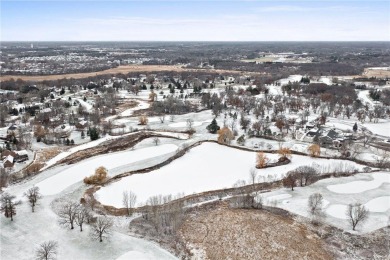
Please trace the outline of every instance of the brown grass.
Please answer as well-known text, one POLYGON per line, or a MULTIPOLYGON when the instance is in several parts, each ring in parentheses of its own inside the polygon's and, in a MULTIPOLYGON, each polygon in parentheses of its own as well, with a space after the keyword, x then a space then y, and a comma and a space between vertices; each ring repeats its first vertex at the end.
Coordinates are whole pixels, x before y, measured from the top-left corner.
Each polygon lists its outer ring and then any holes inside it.
POLYGON ((371 77, 382 78, 389 78, 390 76, 390 70, 382 69, 374 69, 366 68, 363 73, 363 76, 365 76, 369 78, 371 77))
MULTIPOLYGON (((79 79, 83 78, 92 77, 99 75, 114 75, 120 73, 126 74, 130 72, 156 72, 165 71, 188 72, 202 72, 200 71, 215 73, 227 73, 238 74, 245 73, 242 71, 231 70, 205 69, 193 69, 183 68, 179 66, 171 65, 123 65, 118 67, 96 72, 80 73, 65 74, 57 75, 29 76, 19 75, 6 75, 0 76, 0 81, 6 81, 12 79, 16 80, 21 79, 25 81, 32 81, 57 80, 67 78, 79 79)), ((246 74, 258 75, 263 73, 251 72, 246 72, 246 74)))
POLYGON ((53 158, 63 151, 63 149, 56 147, 52 147, 54 148, 49 148, 43 149, 37 152, 35 161, 24 169, 24 173, 28 175, 35 174, 39 172, 44 166, 46 161, 47 161, 53 158))
POLYGON ((202 252, 205 259, 317 259, 331 259, 332 257, 324 248, 324 244, 317 235, 310 231, 303 225, 288 217, 284 217, 275 215, 263 210, 228 209, 220 206, 219 208, 194 216, 185 222, 180 231, 181 237, 194 248, 202 252))
POLYGON ((64 150, 64 148, 54 147, 52 148, 47 148, 42 150, 37 153, 37 161, 44 162, 49 160, 53 158, 59 154, 64 150))

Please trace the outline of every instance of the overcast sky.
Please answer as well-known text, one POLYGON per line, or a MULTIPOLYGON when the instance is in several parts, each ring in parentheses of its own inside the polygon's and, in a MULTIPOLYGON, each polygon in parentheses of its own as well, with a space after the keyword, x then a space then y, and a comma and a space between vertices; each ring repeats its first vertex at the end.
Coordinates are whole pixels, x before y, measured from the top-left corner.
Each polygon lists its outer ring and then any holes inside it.
POLYGON ((54 0, 42 1, 35 1, 1 0, 0 4, 1 12, 1 23, 0 40, 5 41, 390 41, 390 1, 255 1, 124 1, 58 1, 54 0))

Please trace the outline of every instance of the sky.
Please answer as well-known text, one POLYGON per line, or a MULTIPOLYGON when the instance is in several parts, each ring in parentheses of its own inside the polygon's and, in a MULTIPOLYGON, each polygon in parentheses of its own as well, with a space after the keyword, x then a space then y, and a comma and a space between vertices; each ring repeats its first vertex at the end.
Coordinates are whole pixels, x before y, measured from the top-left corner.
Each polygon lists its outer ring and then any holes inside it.
POLYGON ((304 1, 274 1, 248 0, 224 1, 220 0, 208 1, 132 1, 128 0, 116 1, 89 0, 79 1, 74 0, 62 1, 53 0, 39 1, 0 0, 0 41, 390 41, 390 1, 340 1, 332 0, 322 1, 318 0, 304 1))

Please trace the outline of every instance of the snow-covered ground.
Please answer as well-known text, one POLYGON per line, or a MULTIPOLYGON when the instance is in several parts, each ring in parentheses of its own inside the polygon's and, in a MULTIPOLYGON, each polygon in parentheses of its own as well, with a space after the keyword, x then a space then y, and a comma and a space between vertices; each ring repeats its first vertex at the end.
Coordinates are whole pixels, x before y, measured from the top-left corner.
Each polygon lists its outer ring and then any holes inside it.
MULTIPOLYGON (((188 126, 187 122, 179 122, 175 123, 169 124, 169 127, 178 128, 188 127, 188 126)), ((204 123, 209 123, 213 120, 208 120, 204 121, 200 121, 202 122, 195 121, 197 122, 192 122, 192 127, 195 127, 200 126, 204 123)))
POLYGON ((2 216, 0 219, 1 230, 0 235, 0 255, 2 260, 25 260, 34 259, 35 249, 42 243, 46 241, 53 240, 58 243, 58 252, 57 259, 67 259, 100 260, 115 259, 129 252, 133 252, 130 255, 137 258, 120 258, 123 259, 139 259, 135 256, 143 256, 143 259, 176 259, 173 255, 160 248, 156 244, 137 238, 126 235, 115 231, 109 240, 104 240, 101 244, 98 240, 89 238, 89 226, 85 224, 81 233, 76 225, 74 231, 67 228, 62 228, 58 223, 58 219, 55 213, 50 208, 51 198, 42 198, 34 213, 31 213, 31 209, 26 201, 17 208, 17 214, 12 223, 9 219, 2 216))
MULTIPOLYGON (((125 190, 132 190, 137 196, 138 203, 144 203, 149 197, 157 195, 175 195, 184 193, 186 195, 225 188, 230 188, 239 180, 249 180, 249 172, 255 165, 255 161, 256 153, 231 148, 213 143, 204 143, 199 146, 193 148, 182 157, 159 169, 148 173, 129 176, 102 188, 97 192, 97 196, 100 202, 106 205, 111 205, 119 208, 122 207, 122 192, 125 190)), ((322 171, 331 171, 336 168, 343 166, 347 167, 351 166, 361 170, 364 166, 348 161, 328 159, 315 159, 305 156, 293 155, 291 164, 282 166, 256 170, 260 178, 260 181, 266 181, 280 179, 289 171, 303 165, 312 165, 322 171)), ((266 154, 269 158, 275 160, 278 156, 275 154, 266 154)))
POLYGON ((362 90, 358 91, 358 97, 362 102, 363 105, 367 104, 371 107, 373 107, 375 105, 373 100, 369 97, 369 90, 362 90))
POLYGON ((346 193, 350 194, 355 193, 360 193, 369 190, 375 189, 382 185, 384 183, 390 183, 390 178, 388 174, 378 174, 380 173, 372 175, 373 179, 374 180, 366 181, 357 181, 340 184, 331 185, 327 187, 329 190, 335 193, 346 193))
POLYGON ((280 86, 286 85, 290 82, 291 83, 296 82, 300 82, 302 78, 302 75, 291 75, 287 78, 278 80, 278 84, 279 83, 282 85, 280 86))
POLYGON ((365 123, 364 126, 373 133, 376 134, 387 137, 390 137, 390 122, 388 121, 381 121, 378 123, 365 123))
POLYGON ((44 170, 53 165, 59 161, 76 152, 90 148, 97 146, 102 143, 109 140, 117 138, 119 138, 119 136, 110 136, 108 135, 104 137, 96 140, 85 143, 84 144, 73 147, 66 151, 62 152, 53 158, 48 161, 47 160, 45 167, 41 170, 44 170))
POLYGON ((276 202, 277 207, 285 209, 299 215, 310 217, 307 206, 309 196, 314 193, 321 193, 324 199, 323 208, 324 216, 323 220, 327 223, 349 231, 353 230, 352 229, 346 216, 346 211, 349 203, 361 203, 370 211, 368 221, 362 225, 357 225, 357 232, 363 233, 370 232, 388 225, 388 220, 390 216, 390 172, 374 172, 372 173, 361 173, 348 177, 324 179, 306 187, 296 187, 293 192, 289 189, 282 189, 263 194, 261 195, 266 203, 276 202))
POLYGON ((83 107, 88 111, 91 111, 93 107, 90 103, 86 102, 85 101, 81 99, 77 99, 77 100, 81 105, 83 107))
POLYGON ((121 113, 120 112, 120 116, 127 117, 132 115, 134 111, 140 110, 142 109, 146 109, 150 107, 150 103, 144 101, 138 100, 139 104, 136 107, 127 109, 121 113))
POLYGON ((84 178, 93 174, 96 168, 103 166, 107 168, 109 175, 114 175, 114 173, 120 173, 127 166, 137 162, 142 161, 163 155, 175 152, 177 148, 177 146, 173 144, 165 144, 163 145, 134 150, 130 150, 107 154, 94 157, 75 164, 71 167, 60 172, 55 175, 40 182, 37 185, 43 195, 49 195, 56 194, 74 184, 83 180, 84 178))

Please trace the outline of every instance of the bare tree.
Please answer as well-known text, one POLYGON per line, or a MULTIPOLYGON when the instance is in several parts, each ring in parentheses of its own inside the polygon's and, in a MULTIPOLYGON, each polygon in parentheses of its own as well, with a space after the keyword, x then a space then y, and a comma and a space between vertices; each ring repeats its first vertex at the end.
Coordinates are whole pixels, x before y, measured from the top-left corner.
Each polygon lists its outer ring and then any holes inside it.
POLYGON ((158 137, 154 137, 153 139, 153 143, 157 146, 158 144, 159 146, 160 140, 158 137))
POLYGON ((299 183, 301 187, 306 186, 309 184, 310 184, 311 180, 318 175, 318 171, 313 167, 309 166, 300 166, 293 171, 296 172, 296 175, 299 181, 299 183))
POLYGON ((349 150, 351 154, 350 153, 350 157, 353 159, 355 159, 362 153, 362 149, 363 150, 361 146, 357 144, 353 144, 351 145, 349 150))
POLYGON ((193 119, 187 119, 186 124, 187 124, 187 128, 189 131, 193 130, 193 123, 194 123, 193 119))
POLYGON ((111 219, 106 216, 101 216, 97 218, 96 223, 93 224, 91 228, 91 234, 90 234, 92 238, 97 239, 101 242, 103 241, 103 238, 106 238, 110 236, 111 234, 111 229, 113 225, 113 223, 111 219))
POLYGON ((13 220, 13 216, 16 215, 16 206, 22 203, 20 202, 22 201, 15 201, 13 200, 17 197, 6 192, 4 193, 3 193, 0 199, 1 201, 0 211, 3 212, 6 218, 10 218, 12 222, 13 220))
POLYGON ((137 198, 136 194, 131 191, 127 192, 128 191, 124 191, 123 194, 123 200, 122 198, 123 205, 126 209, 129 216, 130 215, 132 214, 132 210, 134 207, 136 202, 136 198, 137 198))
POLYGON ((257 177, 257 173, 255 168, 251 168, 249 174, 249 180, 251 185, 252 183, 253 189, 256 183, 257 177))
POLYGON ((292 192, 296 186, 297 179, 297 175, 295 171, 291 171, 289 172, 288 172, 286 177, 283 180, 283 185, 286 187, 291 187, 292 192))
POLYGON ((5 168, 1 167, 0 168, 0 190, 1 192, 2 188, 6 187, 8 184, 9 179, 9 175, 6 171, 5 168))
POLYGON ((322 211, 323 200, 323 196, 319 193, 315 193, 311 195, 310 194, 308 201, 308 208, 310 213, 314 216, 320 215, 322 211))
POLYGON ((56 259, 57 252, 58 248, 58 243, 55 241, 46 241, 48 242, 44 242, 41 244, 39 246, 36 250, 36 254, 35 255, 37 260, 52 260, 56 259))
POLYGON ((39 191, 39 187, 35 186, 34 186, 28 190, 24 194, 28 199, 29 202, 32 210, 33 213, 38 200, 39 199, 42 197, 39 191))
POLYGON ((366 145, 370 143, 372 140, 373 139, 371 135, 364 129, 361 130, 363 130, 362 133, 362 138, 363 146, 366 147, 366 145))
POLYGON ((160 115, 159 118, 160 122, 163 123, 164 123, 165 119, 165 113, 164 113, 160 115))
POLYGON ((359 222, 360 223, 364 222, 368 219, 369 213, 369 211, 362 205, 358 203, 354 204, 349 204, 347 209, 346 211, 346 215, 349 220, 351 223, 353 230, 355 230, 355 229, 359 222))
POLYGON ((84 231, 83 230, 83 224, 90 218, 90 214, 89 210, 85 207, 83 206, 79 206, 76 213, 75 218, 75 222, 80 228, 80 232, 84 231))
POLYGON ((59 210, 58 209, 59 222, 60 224, 65 226, 70 225, 70 229, 74 229, 74 225, 77 213, 79 209, 80 204, 74 201, 65 201, 65 202, 61 204, 59 210))
POLYGON ((386 152, 388 151, 383 151, 383 149, 380 153, 378 149, 378 153, 379 152, 376 157, 376 161, 377 167, 383 168, 387 168, 390 167, 390 162, 389 164, 390 158, 390 153, 386 152))

